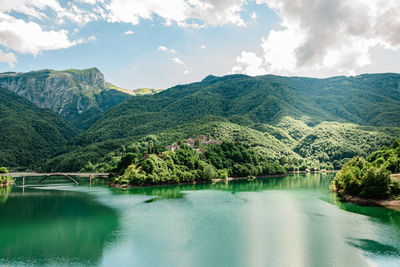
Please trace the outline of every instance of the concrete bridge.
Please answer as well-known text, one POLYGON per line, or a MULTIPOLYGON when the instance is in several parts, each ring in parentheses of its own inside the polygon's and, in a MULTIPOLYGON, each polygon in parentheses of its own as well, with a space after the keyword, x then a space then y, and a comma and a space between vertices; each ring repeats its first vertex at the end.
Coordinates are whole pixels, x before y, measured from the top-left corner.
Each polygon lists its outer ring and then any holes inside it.
POLYGON ((25 181, 25 177, 44 177, 39 181, 36 183, 38 184, 42 183, 45 180, 50 177, 63 176, 74 182, 75 184, 79 184, 73 177, 89 178, 90 180, 93 178, 108 178, 110 174, 108 173, 73 173, 67 172, 47 173, 23 172, 15 172, 6 174, 15 178, 18 177, 22 177, 23 181, 23 185, 25 181))

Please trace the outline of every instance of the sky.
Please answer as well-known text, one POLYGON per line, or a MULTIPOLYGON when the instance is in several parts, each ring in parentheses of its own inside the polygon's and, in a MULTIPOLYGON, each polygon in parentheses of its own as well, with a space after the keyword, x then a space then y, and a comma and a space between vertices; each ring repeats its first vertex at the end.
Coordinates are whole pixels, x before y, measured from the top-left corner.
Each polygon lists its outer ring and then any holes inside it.
POLYGON ((255 76, 267 74, 294 76, 323 77, 343 75, 349 76, 365 73, 400 72, 400 1, 394 0, 186 0, 0 0, 0 72, 23 72, 42 69, 79 69, 96 67, 104 73, 106 80, 116 85, 129 89, 146 87, 164 89, 175 85, 199 81, 210 74, 218 76, 237 73, 255 76))

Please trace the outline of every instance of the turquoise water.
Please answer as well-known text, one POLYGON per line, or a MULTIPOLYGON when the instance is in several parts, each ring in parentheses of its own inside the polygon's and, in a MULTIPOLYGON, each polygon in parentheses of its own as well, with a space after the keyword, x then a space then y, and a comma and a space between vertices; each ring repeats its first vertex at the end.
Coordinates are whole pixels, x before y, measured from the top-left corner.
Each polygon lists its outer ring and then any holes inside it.
POLYGON ((45 184, 38 186, 31 182, 22 187, 19 183, 11 188, 0 188, 0 265, 15 266, 52 266, 56 265, 75 266, 95 265, 100 266, 400 266, 400 212, 383 208, 365 207, 342 202, 327 188, 334 174, 310 174, 263 179, 252 181, 236 181, 227 183, 138 188, 127 190, 111 188, 99 180, 91 185, 84 181, 77 186, 63 180, 47 180, 45 184))

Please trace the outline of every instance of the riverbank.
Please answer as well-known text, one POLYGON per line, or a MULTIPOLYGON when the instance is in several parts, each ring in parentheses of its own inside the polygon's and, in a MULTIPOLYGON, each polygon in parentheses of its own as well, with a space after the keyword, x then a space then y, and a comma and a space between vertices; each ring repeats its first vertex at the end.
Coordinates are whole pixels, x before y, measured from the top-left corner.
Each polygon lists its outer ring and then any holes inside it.
POLYGON ((166 186, 183 185, 187 185, 202 184, 211 183, 214 181, 198 181, 182 183, 172 183, 154 184, 137 185, 121 184, 117 184, 110 181, 107 184, 112 187, 124 189, 135 188, 143 187, 162 186, 166 186))
POLYGON ((316 171, 288 171, 287 174, 297 174, 312 173, 334 173, 339 171, 337 170, 320 170, 316 171))
POLYGON ((0 187, 5 187, 13 184, 15 180, 10 176, 8 175, 0 175, 0 187))
POLYGON ((11 185, 14 184, 14 181, 11 181, 6 183, 0 184, 0 187, 6 187, 11 185))
POLYGON ((383 207, 393 209, 400 210, 400 200, 390 199, 382 199, 380 200, 370 199, 359 197, 347 195, 340 195, 340 196, 344 201, 357 204, 363 206, 370 206, 383 207))
POLYGON ((214 183, 223 182, 227 182, 237 180, 254 180, 264 178, 268 178, 283 177, 287 175, 288 174, 282 174, 280 175, 266 175, 262 176, 246 177, 228 177, 225 179, 213 179, 210 181, 206 180, 202 181, 198 181, 183 183, 169 183, 159 184, 139 185, 128 185, 124 184, 124 185, 114 183, 110 181, 107 184, 113 187, 127 189, 137 187, 161 186, 163 186, 182 185, 195 184, 214 183))

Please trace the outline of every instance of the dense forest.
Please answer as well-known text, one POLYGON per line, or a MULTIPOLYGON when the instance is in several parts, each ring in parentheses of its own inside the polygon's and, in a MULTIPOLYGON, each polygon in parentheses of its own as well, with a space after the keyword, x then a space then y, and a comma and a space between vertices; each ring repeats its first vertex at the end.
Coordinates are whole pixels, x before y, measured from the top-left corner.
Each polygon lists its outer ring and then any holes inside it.
POLYGON ((47 159, 53 156, 56 151, 77 134, 77 130, 60 116, 48 109, 43 109, 36 106, 27 100, 10 91, 0 88, 0 134, 0 166, 24 167, 25 168, 40 166, 47 159))
POLYGON ((341 170, 337 174, 332 182, 331 187, 332 189, 342 195, 362 196, 361 197, 377 199, 393 197, 398 199, 400 196, 400 181, 391 178, 391 173, 400 173, 400 142, 396 139, 390 147, 385 146, 372 153, 365 159, 362 157, 355 157, 345 164, 341 170))
MULTIPOLYGON (((4 155, 0 164, 12 167, 31 167, 43 171, 78 171, 89 165, 121 160, 121 152, 142 154, 150 147, 163 147, 177 141, 209 132, 215 140, 234 143, 252 151, 258 156, 273 161, 278 161, 288 170, 300 170, 337 169, 354 156, 365 156, 384 145, 389 146, 396 138, 400 138, 400 107, 399 74, 379 74, 321 79, 267 75, 254 77, 243 75, 229 75, 221 77, 209 76, 200 82, 176 86, 160 92, 148 89, 140 90, 151 95, 130 94, 127 100, 114 102, 115 98, 107 94, 111 89, 124 93, 123 89, 105 82, 101 73, 96 69, 83 70, 69 70, 60 72, 47 70, 25 73, 46 84, 50 78, 71 76, 78 95, 92 95, 93 105, 104 107, 100 113, 92 114, 73 121, 75 127, 65 122, 65 137, 50 148, 44 143, 52 140, 34 142, 34 131, 9 130, 11 139, 1 136, 0 143, 13 144, 13 150, 8 146, 0 147, 0 155, 4 155), (19 141, 18 136, 25 132, 28 136, 19 141), (100 83, 110 90, 99 88, 100 83)), ((24 84, 21 74, 9 73, 0 75, 6 84, 24 84)), ((19 114, 15 110, 2 118, 14 121, 18 115, 18 124, 31 124, 32 120, 19 114)), ((24 86, 24 91, 35 90, 35 96, 43 95, 45 103, 49 86, 24 86)), ((42 120, 50 124, 52 119, 42 116, 42 120)), ((45 127, 32 127, 43 131, 45 127)), ((53 91, 59 87, 55 82, 53 91)), ((31 103, 33 109, 37 108, 31 103)))
MULTIPOLYGON (((162 152, 154 147, 145 153, 140 154, 132 153, 124 154, 119 161, 112 161, 106 165, 106 170, 116 173, 117 175, 112 181, 117 184, 136 185, 161 184, 170 183, 189 183, 201 181, 210 181, 214 179, 224 179, 229 176, 234 177, 247 177, 284 174, 286 171, 279 161, 271 161, 263 157, 259 156, 252 150, 233 143, 224 143, 216 145, 198 145, 194 147, 203 150, 203 153, 199 153, 183 142, 176 151, 167 150, 162 152)), ((91 171, 95 170, 99 167, 105 167, 103 163, 96 166, 87 166, 87 170, 91 171)))
MULTIPOLYGON (((340 168, 345 161, 356 155, 364 156, 383 145, 388 145, 396 138, 400 138, 400 120, 392 114, 400 114, 400 93, 398 89, 400 74, 379 74, 350 77, 337 77, 326 79, 294 78, 269 75, 254 77, 243 75, 230 75, 222 77, 209 76, 200 82, 177 86, 154 95, 134 97, 109 110, 86 132, 78 136, 65 147, 54 160, 49 161, 45 168, 49 170, 73 169, 77 170, 83 167, 85 162, 98 162, 111 151, 117 150, 123 145, 127 147, 143 138, 167 135, 186 138, 204 132, 200 130, 203 119, 212 116, 218 116, 221 129, 228 129, 226 136, 220 136, 217 129, 206 130, 217 139, 234 140, 247 147, 255 147, 255 151, 266 154, 271 158, 276 159, 286 156, 293 158, 303 158, 315 162, 316 168, 321 164, 328 164, 335 168, 340 168), (236 131, 247 132, 251 137, 240 140, 236 131), (185 127, 189 128, 191 124, 200 132, 189 134, 185 127), (382 116, 388 118, 383 121, 382 116)), ((160 141, 160 146, 177 140, 160 141)))

